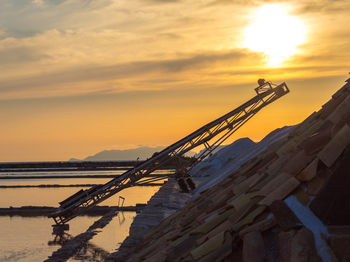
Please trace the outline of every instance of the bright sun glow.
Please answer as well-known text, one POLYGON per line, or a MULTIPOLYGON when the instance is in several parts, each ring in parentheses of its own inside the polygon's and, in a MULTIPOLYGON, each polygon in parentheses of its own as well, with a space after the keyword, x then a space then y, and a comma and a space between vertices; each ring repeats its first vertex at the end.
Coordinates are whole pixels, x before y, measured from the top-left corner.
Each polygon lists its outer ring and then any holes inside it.
POLYGON ((288 9, 284 6, 277 4, 271 4, 269 5, 265 5, 258 9, 254 16, 253 23, 246 28, 244 32, 244 39, 243 46, 257 52, 262 52, 267 56, 269 60, 268 62, 269 66, 276 67, 280 65, 285 60, 298 52, 297 47, 305 42, 306 33, 306 29, 302 21, 297 17, 288 15, 288 9))

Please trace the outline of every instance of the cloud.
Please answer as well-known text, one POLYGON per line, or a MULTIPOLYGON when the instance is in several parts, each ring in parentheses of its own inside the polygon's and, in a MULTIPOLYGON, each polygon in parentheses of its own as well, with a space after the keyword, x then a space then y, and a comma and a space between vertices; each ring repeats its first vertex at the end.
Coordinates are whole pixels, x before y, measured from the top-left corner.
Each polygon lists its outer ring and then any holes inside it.
POLYGON ((277 68, 261 68, 257 69, 237 70, 227 71, 223 70, 212 74, 218 76, 235 76, 252 75, 250 76, 259 75, 271 75, 269 76, 278 75, 284 75, 293 74, 298 73, 296 77, 300 77, 301 73, 303 73, 303 79, 318 77, 322 76, 323 77, 327 77, 335 74, 331 72, 337 72, 337 75, 344 75, 348 69, 348 65, 321 65, 319 66, 316 65, 312 66, 300 66, 277 68))
POLYGON ((299 3, 299 7, 297 11, 297 13, 303 14, 318 13, 332 14, 333 13, 340 13, 348 11, 350 9, 350 5, 349 1, 345 0, 323 0, 315 1, 310 0, 306 1, 302 1, 299 3))
POLYGON ((162 3, 175 3, 182 2, 182 0, 146 0, 147 2, 162 3))
MULTIPOLYGON (((249 22, 248 15, 252 8, 260 4, 274 2, 261 0, 215 0, 193 1, 187 0, 171 1, 149 0, 130 1, 110 0, 78 0, 74 1, 62 0, 5 0, 0 2, 0 66, 2 70, 0 77, 0 90, 1 98, 68 96, 90 93, 123 92, 134 90, 178 88, 192 85, 203 86, 215 85, 216 81, 221 83, 236 80, 227 78, 225 74, 233 76, 255 77, 256 74, 283 74, 283 70, 264 70, 264 57, 260 54, 247 51, 239 48, 243 29, 249 22)), ((314 35, 309 44, 301 49, 309 54, 289 59, 289 68, 294 66, 295 74, 302 72, 335 72, 337 65, 342 71, 344 62, 349 56, 347 51, 348 39, 347 32, 338 28, 324 26, 322 31, 310 30, 314 35)), ((317 6, 334 10, 345 5, 345 1, 298 1, 298 4, 290 0, 294 7, 304 10, 317 6)), ((311 21, 322 21, 325 25, 330 20, 325 20, 317 13, 310 13, 311 21)), ((292 70, 284 69, 289 74, 293 74, 292 70)), ((345 23, 337 21, 338 26, 345 23)), ((284 42, 276 36, 277 41, 284 42)))
MULTIPOLYGON (((163 60, 137 61, 129 63, 111 65, 111 66, 90 66, 71 68, 65 71, 21 77, 14 79, 4 79, 0 81, 0 92, 2 98, 21 96, 24 94, 30 97, 39 96, 72 95, 94 92, 106 92, 134 91, 134 88, 147 89, 147 87, 143 86, 124 88, 125 84, 123 81, 128 82, 129 79, 140 83, 140 78, 149 83, 159 83, 163 84, 168 81, 164 79, 164 73, 169 79, 169 83, 174 84, 177 80, 172 79, 171 75, 179 77, 181 74, 191 72, 199 72, 204 69, 209 70, 227 63, 234 65, 242 60, 253 59, 257 60, 259 58, 256 54, 250 53, 245 50, 238 49, 224 52, 194 55, 184 58, 163 60)), ((33 59, 39 58, 34 56, 33 59)), ((32 58, 28 57, 29 61, 32 58)))
POLYGON ((213 0, 208 3, 209 6, 222 5, 229 5, 248 6, 255 6, 260 5, 266 3, 279 3, 282 1, 276 0, 213 0))
MULTIPOLYGON (((321 13, 326 13, 331 14, 329 13, 345 12, 350 9, 350 4, 348 0, 302 0, 300 1, 288 0, 283 2, 283 4, 289 3, 291 5, 296 9, 296 13, 300 14, 321 13)), ((214 0, 208 3, 209 6, 222 5, 227 5, 248 6, 258 6, 263 4, 282 3, 278 0, 214 0)))
POLYGON ((159 70, 165 70, 168 72, 175 73, 186 70, 197 68, 197 67, 210 66, 218 62, 223 63, 221 62, 230 61, 236 63, 243 58, 251 57, 252 58, 257 56, 251 53, 250 53, 243 49, 237 49, 227 52, 222 52, 211 54, 204 54, 196 55, 191 57, 162 61, 158 61, 153 63, 153 68, 157 68, 159 70))
POLYGON ((32 0, 32 2, 35 6, 36 5, 40 7, 43 7, 45 3, 44 0, 32 0))
MULTIPOLYGON (((62 0, 2 0, 0 4, 0 29, 6 32, 7 36, 12 37, 26 37, 35 35, 51 29, 57 29, 59 30, 69 28, 83 28, 86 21, 90 21, 89 26, 94 22, 94 18, 100 16, 102 11, 110 6, 114 2, 111 0, 101 0, 97 1, 87 0, 76 0, 72 1, 62 0)), ((99 20, 96 18, 95 23, 99 20)))
POLYGON ((23 47, 14 47, 12 48, 8 48, 1 50, 0 48, 0 58, 1 64, 2 66, 11 65, 17 65, 25 63, 40 61, 42 59, 48 58, 48 56, 42 53, 35 48, 23 47))

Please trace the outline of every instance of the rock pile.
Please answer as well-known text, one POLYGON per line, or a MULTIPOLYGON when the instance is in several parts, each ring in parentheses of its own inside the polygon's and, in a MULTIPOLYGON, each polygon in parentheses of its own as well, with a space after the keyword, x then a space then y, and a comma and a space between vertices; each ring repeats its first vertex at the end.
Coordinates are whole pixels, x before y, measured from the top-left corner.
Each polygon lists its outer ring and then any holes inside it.
POLYGON ((129 261, 255 261, 350 261, 350 229, 350 189, 350 79, 319 111, 314 113, 299 125, 286 137, 276 142, 217 184, 203 192, 195 199, 189 202, 181 209, 169 216, 147 234, 139 245, 125 255, 129 261))
POLYGON ((130 228, 129 235, 123 242, 117 252, 110 254, 107 261, 125 261, 125 256, 129 254, 130 250, 134 248, 143 238, 146 233, 151 229, 157 225, 164 219, 175 212, 179 209, 184 206, 187 201, 191 198, 191 194, 187 193, 180 193, 177 183, 175 179, 169 179, 152 198, 148 201, 147 206, 142 209, 141 213, 136 216, 130 228))

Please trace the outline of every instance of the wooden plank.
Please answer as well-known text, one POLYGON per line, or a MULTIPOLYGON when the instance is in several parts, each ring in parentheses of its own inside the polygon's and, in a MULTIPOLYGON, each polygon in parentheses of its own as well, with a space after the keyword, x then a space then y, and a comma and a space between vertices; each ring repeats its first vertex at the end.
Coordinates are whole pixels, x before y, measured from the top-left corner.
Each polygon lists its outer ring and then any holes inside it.
POLYGON ((350 127, 346 124, 333 138, 324 148, 321 152, 319 152, 318 156, 327 167, 331 167, 350 142, 350 127))

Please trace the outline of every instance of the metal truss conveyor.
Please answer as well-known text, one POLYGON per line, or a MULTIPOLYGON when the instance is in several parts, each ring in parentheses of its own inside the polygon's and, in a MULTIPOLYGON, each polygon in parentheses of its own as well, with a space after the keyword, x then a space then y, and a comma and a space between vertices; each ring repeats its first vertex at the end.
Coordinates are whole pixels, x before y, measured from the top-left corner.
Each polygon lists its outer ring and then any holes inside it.
POLYGON ((49 217, 53 218, 57 226, 62 225, 77 216, 83 213, 85 209, 90 208, 94 206, 126 188, 143 184, 147 184, 164 179, 164 176, 158 178, 155 176, 148 176, 152 173, 157 170, 169 161, 176 159, 193 149, 199 146, 204 146, 204 150, 201 150, 200 154, 196 156, 195 163, 192 163, 192 167, 196 164, 204 159, 216 149, 230 136, 263 108, 288 93, 289 89, 284 82, 277 86, 267 82, 259 80, 259 87, 255 88, 256 94, 253 98, 230 112, 205 125, 189 135, 164 149, 139 165, 127 171, 103 185, 93 187, 86 190, 81 190, 60 203, 59 211, 52 214, 49 217))

